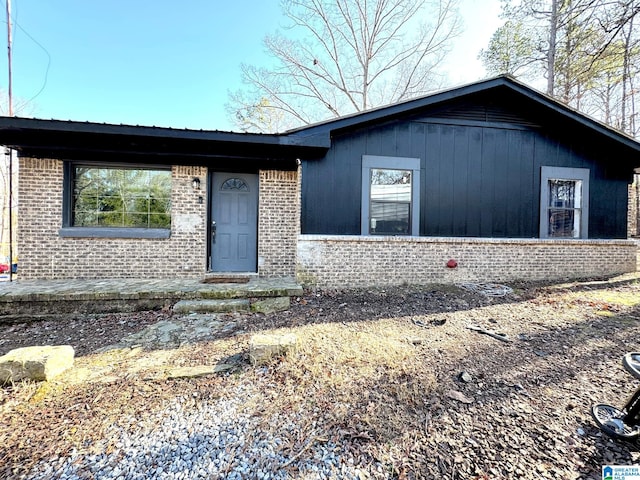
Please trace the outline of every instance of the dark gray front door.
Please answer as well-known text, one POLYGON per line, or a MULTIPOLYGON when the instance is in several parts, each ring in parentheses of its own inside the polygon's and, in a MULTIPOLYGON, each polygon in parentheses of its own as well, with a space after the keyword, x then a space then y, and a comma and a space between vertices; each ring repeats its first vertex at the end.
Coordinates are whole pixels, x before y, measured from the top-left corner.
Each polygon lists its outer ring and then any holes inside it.
POLYGON ((257 268, 257 226, 258 204, 258 174, 225 173, 214 172, 212 178, 211 213, 211 269, 216 272, 255 272, 257 268))

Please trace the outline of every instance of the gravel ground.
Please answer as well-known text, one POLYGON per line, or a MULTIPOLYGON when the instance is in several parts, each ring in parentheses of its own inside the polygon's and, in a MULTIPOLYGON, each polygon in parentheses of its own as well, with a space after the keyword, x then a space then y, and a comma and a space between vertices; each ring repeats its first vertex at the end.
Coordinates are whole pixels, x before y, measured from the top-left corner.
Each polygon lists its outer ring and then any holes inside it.
MULTIPOLYGON (((138 368, 143 359, 95 354, 95 350, 172 315, 167 311, 1 326, 0 354, 26 344, 71 343, 78 348, 77 368, 108 364, 112 371, 109 380, 77 382, 65 378, 48 386, 16 385, 0 390, 0 477, 5 478, 123 478, 311 478, 601 479, 601 466, 640 464, 639 445, 611 440, 595 427, 588 410, 597 401, 621 405, 638 383, 623 370, 619 359, 628 351, 640 351, 640 285, 637 274, 608 280, 555 285, 512 285, 514 293, 495 298, 453 287, 375 289, 363 291, 311 292, 294 300, 291 310, 273 315, 229 315, 223 322, 236 328, 164 353, 179 365, 216 363, 245 357, 250 334, 263 330, 292 331, 302 340, 299 355, 263 368, 242 364, 232 373, 186 380, 151 380, 138 368), (468 329, 473 324, 508 335, 508 343, 468 329)), ((157 346, 143 354, 150 357, 161 352, 157 346)))

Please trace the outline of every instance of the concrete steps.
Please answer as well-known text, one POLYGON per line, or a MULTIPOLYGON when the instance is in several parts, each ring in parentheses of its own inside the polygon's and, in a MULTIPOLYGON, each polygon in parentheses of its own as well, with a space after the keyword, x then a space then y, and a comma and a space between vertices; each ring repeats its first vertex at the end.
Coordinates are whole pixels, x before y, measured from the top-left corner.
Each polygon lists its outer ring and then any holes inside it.
POLYGON ((257 312, 265 313, 270 313, 288 310, 290 306, 290 296, 275 296, 277 297, 234 299, 210 300, 182 300, 177 302, 173 307, 173 311, 180 314, 205 313, 257 312))
POLYGON ((177 302, 173 307, 174 312, 183 314, 196 313, 221 313, 247 311, 250 311, 250 301, 247 299, 231 299, 227 300, 182 300, 177 302))
POLYGON ((216 313, 238 311, 269 312, 289 309, 289 297, 303 295, 302 287, 292 279, 270 279, 251 278, 246 283, 204 283, 200 280, 170 279, 150 279, 67 280, 3 282, 0 286, 0 323, 13 323, 39 319, 46 316, 99 313, 120 313, 176 307, 178 313, 216 313))

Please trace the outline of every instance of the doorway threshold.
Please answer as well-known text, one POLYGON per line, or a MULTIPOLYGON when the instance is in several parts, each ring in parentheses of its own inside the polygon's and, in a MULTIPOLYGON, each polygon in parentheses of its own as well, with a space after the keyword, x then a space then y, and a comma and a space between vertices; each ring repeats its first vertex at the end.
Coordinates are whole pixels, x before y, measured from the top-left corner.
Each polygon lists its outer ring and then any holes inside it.
POLYGON ((258 273, 248 272, 209 272, 203 277, 202 283, 249 283, 253 279, 258 279, 258 273))

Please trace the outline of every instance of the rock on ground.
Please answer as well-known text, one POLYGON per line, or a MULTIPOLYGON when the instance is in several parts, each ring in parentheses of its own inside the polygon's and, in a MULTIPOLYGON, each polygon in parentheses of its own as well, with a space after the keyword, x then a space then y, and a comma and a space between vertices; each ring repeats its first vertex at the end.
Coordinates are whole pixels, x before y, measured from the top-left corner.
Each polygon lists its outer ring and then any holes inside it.
POLYGON ((254 365, 264 365, 269 363, 273 358, 286 355, 296 349, 298 341, 296 335, 292 334, 276 335, 256 334, 251 337, 250 342, 250 362, 254 365))
POLYGON ((285 311, 290 308, 290 297, 286 296, 287 297, 280 297, 268 298, 260 300, 257 300, 251 303, 251 310, 252 312, 268 314, 271 313, 285 311))
POLYGON ((48 381, 73 366, 75 352, 72 346, 68 345, 62 345, 60 346, 38 346, 24 347, 12 350, 0 358, 0 384, 25 380, 42 381, 48 381))

